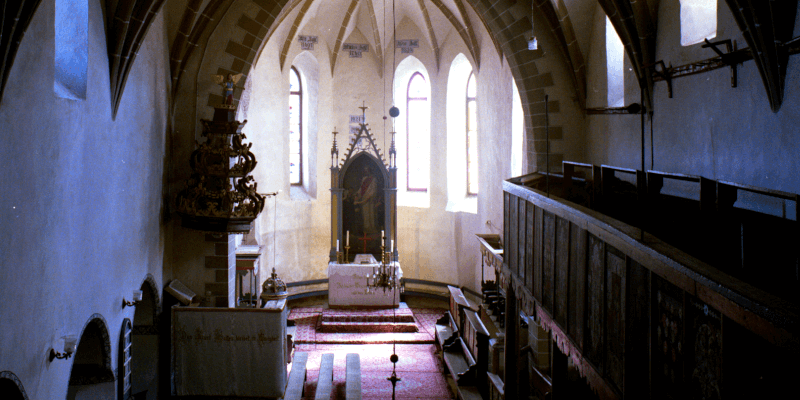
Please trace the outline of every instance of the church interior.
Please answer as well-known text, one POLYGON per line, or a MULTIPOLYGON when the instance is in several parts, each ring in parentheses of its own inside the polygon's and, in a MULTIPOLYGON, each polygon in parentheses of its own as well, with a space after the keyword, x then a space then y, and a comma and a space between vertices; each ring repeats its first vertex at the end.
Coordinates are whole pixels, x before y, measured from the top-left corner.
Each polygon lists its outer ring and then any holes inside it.
POLYGON ((2 178, 0 204, 0 397, 6 399, 244 399, 311 398, 384 399, 397 386, 400 398, 495 399, 677 399, 768 398, 795 392, 800 352, 800 173, 800 87, 798 1, 708 0, 3 0, 0 27, 0 118, 2 178), (411 356, 446 388, 411 387, 424 373, 408 369, 411 356), (369 376, 380 358, 379 377, 369 376))

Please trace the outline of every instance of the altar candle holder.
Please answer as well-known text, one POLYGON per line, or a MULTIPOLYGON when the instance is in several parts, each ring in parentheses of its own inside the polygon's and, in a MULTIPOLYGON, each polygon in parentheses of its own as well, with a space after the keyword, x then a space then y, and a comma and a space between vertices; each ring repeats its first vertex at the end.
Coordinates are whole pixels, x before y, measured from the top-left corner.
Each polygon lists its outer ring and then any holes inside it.
POLYGON ((337 256, 337 263, 340 264, 344 264, 343 259, 344 261, 344 253, 339 251, 338 250, 336 254, 337 256))
MULTIPOLYGON (((348 263, 349 263, 349 251, 350 247, 351 246, 347 245, 345 247, 345 262, 348 263)), ((349 240, 348 241, 349 243, 349 240)))

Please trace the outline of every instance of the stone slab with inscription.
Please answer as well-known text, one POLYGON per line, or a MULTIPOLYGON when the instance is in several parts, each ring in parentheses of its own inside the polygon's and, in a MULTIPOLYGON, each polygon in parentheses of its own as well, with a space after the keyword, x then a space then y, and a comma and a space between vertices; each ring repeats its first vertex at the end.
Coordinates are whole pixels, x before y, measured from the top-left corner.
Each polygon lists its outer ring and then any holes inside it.
POLYGON ((269 301, 266 307, 261 309, 249 308, 234 309, 230 308, 176 307, 172 308, 172 340, 174 363, 174 388, 178 396, 244 397, 251 398, 283 398, 287 377, 285 373, 262 373, 266 371, 286 371, 286 299, 269 301))

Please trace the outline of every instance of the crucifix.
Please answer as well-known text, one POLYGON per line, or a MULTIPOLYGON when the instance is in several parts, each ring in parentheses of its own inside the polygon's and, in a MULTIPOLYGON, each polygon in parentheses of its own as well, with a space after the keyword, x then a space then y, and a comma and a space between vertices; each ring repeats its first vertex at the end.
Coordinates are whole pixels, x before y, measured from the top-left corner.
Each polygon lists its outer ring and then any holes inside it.
POLYGON ((359 238, 356 240, 363 241, 363 253, 367 253, 367 248, 366 250, 367 242, 368 241, 374 240, 375 239, 368 238, 366 233, 363 234, 365 235, 361 238, 359 238))

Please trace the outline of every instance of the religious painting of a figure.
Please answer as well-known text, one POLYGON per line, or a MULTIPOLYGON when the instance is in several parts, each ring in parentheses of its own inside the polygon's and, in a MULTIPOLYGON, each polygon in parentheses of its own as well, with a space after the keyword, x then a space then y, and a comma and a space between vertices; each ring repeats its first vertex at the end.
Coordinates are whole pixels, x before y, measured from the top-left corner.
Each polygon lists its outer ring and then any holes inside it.
POLYGON ((384 176, 377 162, 368 156, 363 155, 355 158, 348 168, 344 175, 343 218, 343 227, 345 231, 349 231, 350 237, 351 255, 362 253, 373 253, 379 260, 381 240, 381 232, 384 228, 384 176))

